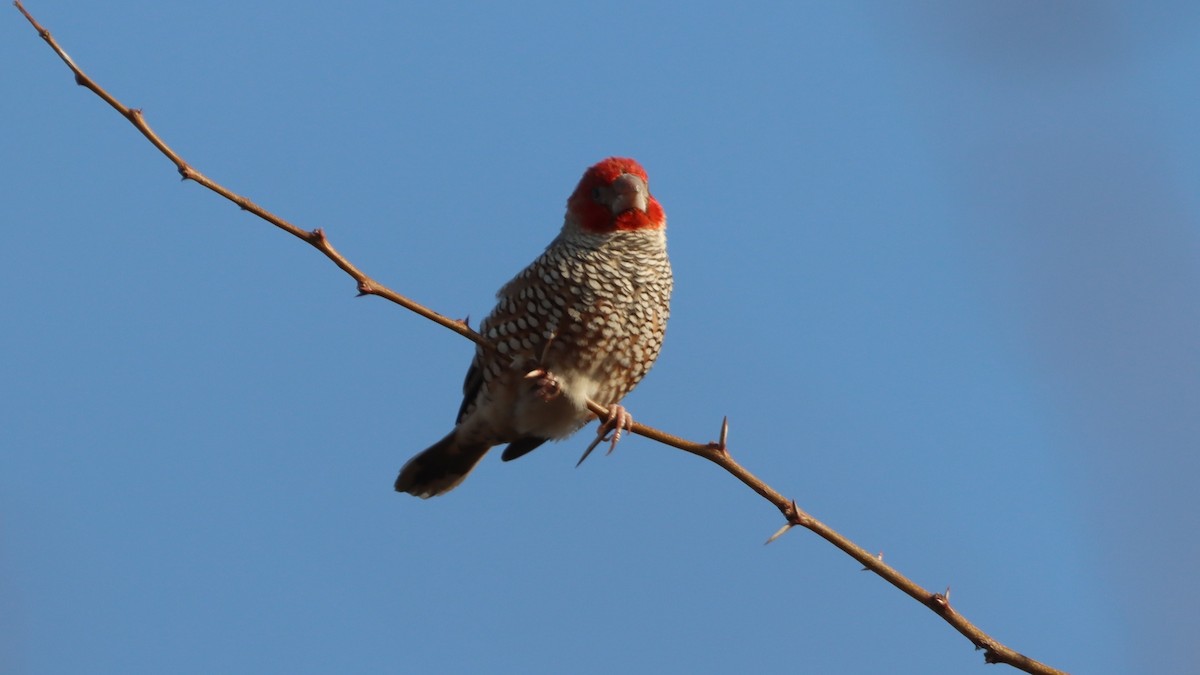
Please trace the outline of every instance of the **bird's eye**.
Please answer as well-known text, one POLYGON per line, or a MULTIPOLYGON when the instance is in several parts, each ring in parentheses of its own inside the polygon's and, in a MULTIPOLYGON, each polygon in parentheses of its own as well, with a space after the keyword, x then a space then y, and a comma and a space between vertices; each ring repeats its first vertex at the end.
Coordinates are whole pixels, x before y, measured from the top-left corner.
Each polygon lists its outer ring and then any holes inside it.
POLYGON ((601 197, 601 191, 599 187, 594 187, 591 192, 592 199, 596 201, 600 201, 601 197))

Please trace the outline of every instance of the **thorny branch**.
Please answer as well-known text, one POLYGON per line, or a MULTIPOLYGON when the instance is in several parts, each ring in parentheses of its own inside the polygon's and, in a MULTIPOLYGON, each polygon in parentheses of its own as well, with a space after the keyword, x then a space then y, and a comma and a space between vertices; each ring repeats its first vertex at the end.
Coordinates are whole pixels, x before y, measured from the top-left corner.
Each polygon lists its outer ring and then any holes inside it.
MULTIPOLYGON (((1005 663, 1028 673, 1059 674, 1063 672, 1026 656, 998 642, 958 613, 949 603, 949 589, 943 593, 931 593, 882 561, 882 555, 874 556, 800 508, 794 500, 784 497, 735 461, 727 450, 728 423, 724 420, 717 442, 703 444, 690 441, 642 424, 634 423, 632 432, 658 442, 701 457, 719 466, 778 508, 787 523, 766 542, 770 543, 796 525, 804 527, 837 547, 875 573, 931 610, 983 651, 986 663, 1005 663)), ((193 181, 225 198, 245 210, 313 246, 356 281, 359 294, 379 296, 418 314, 453 331, 486 349, 495 349, 488 341, 462 321, 449 318, 419 304, 379 283, 360 270, 334 248, 321 229, 305 230, 264 209, 246 197, 236 194, 193 168, 159 137, 146 122, 141 110, 125 106, 83 72, 52 36, 25 8, 20 0, 14 0, 14 5, 74 74, 75 82, 96 94, 136 127, 141 134, 173 163, 183 179, 193 181)), ((588 408, 601 419, 608 414, 608 408, 589 400, 588 408)))

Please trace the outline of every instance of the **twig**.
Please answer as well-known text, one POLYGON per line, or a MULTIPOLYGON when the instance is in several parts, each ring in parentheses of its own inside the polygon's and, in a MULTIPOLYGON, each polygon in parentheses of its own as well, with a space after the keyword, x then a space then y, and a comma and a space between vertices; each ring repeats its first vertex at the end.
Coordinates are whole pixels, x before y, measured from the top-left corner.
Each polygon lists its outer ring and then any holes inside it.
MULTIPOLYGON (((985 633, 952 608, 949 603, 949 588, 943 593, 931 593, 882 561, 882 555, 874 556, 798 507, 794 500, 784 497, 735 461, 727 449, 728 419, 722 423, 718 442, 706 444, 696 443, 639 423, 632 424, 632 432, 658 442, 693 454, 712 462, 731 474, 780 510, 787 523, 766 542, 771 542, 795 526, 804 527, 837 547, 872 571, 934 612, 983 651, 986 663, 1004 663, 1029 673, 1063 675, 1060 671, 1008 648, 985 633)), ((356 281, 360 295, 374 295, 388 300, 445 327, 474 342, 484 349, 494 349, 493 345, 469 327, 466 321, 451 319, 401 295, 372 279, 334 249, 321 229, 304 230, 275 215, 246 198, 231 191, 194 169, 161 139, 146 122, 141 110, 127 107, 97 84, 81 70, 47 30, 38 23, 19 0, 14 0, 14 5, 74 74, 76 83, 89 89, 116 110, 132 124, 165 156, 173 163, 184 180, 191 180, 229 200, 241 208, 313 246, 356 281)), ((608 415, 609 409, 589 399, 588 409, 602 419, 608 415)))

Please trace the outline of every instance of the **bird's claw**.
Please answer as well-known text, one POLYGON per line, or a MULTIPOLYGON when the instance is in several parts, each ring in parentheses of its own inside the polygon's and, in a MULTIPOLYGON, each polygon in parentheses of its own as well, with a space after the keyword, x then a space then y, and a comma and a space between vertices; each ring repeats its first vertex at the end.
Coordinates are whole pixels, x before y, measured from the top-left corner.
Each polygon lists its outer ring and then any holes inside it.
POLYGON ((633 419, 630 413, 622 406, 614 403, 609 409, 608 415, 598 428, 596 437, 586 449, 576 465, 578 467, 601 442, 609 442, 610 446, 606 454, 612 454, 621 438, 623 429, 632 431, 633 425, 633 419))
POLYGON ((562 395, 562 388, 556 377, 550 372, 543 368, 536 368, 525 375, 524 379, 535 379, 535 393, 543 402, 549 402, 562 395))

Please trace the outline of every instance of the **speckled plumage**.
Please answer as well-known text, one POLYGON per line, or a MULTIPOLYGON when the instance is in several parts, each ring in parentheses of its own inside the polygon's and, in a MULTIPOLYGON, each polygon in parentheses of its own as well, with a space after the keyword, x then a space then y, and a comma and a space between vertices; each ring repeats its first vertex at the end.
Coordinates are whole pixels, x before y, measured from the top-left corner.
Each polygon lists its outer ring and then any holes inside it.
POLYGON ((454 431, 407 463, 396 482, 396 489, 426 498, 456 487, 492 446, 508 443, 502 459, 513 460, 549 440, 567 437, 594 418, 585 405, 589 398, 605 406, 615 405, 643 378, 659 354, 668 318, 672 279, 665 243, 665 215, 648 190, 646 174, 633 159, 609 158, 588 169, 569 201, 562 231, 538 258, 500 289, 496 306, 480 326, 480 332, 496 346, 496 353, 479 348, 464 381, 464 398, 454 431), (538 369, 551 373, 561 394, 545 400, 527 374, 538 369))

